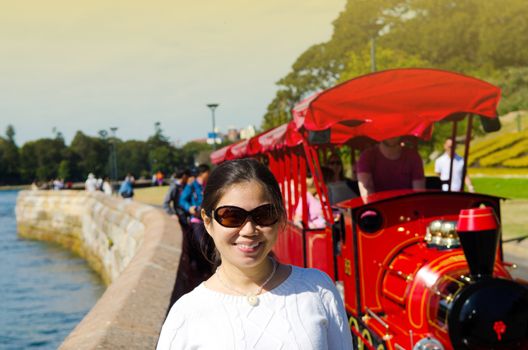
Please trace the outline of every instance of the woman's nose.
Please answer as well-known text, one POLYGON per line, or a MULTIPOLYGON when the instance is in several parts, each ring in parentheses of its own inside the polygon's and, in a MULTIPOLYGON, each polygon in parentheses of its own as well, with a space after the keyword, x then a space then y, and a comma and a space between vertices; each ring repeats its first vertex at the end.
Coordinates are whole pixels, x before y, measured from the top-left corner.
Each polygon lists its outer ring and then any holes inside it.
POLYGON ((245 223, 244 223, 240 229, 239 234, 245 236, 252 236, 256 234, 256 225, 253 221, 251 217, 248 217, 248 218, 245 223))

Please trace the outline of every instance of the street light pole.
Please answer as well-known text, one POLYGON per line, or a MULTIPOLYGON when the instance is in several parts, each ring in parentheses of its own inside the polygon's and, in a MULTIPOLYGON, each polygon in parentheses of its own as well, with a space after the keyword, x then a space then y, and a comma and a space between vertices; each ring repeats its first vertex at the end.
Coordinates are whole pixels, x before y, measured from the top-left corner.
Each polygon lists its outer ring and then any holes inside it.
POLYGON ((213 148, 215 151, 216 147, 216 143, 215 124, 215 109, 220 105, 217 103, 210 103, 206 105, 211 109, 212 115, 212 124, 213 130, 212 128, 213 136, 213 148))
POLYGON ((116 131, 119 129, 116 127, 110 127, 110 129, 112 133, 112 139, 113 137, 112 144, 112 174, 113 180, 117 181, 117 175, 118 177, 117 170, 117 162, 116 147, 115 142, 116 144, 116 131))

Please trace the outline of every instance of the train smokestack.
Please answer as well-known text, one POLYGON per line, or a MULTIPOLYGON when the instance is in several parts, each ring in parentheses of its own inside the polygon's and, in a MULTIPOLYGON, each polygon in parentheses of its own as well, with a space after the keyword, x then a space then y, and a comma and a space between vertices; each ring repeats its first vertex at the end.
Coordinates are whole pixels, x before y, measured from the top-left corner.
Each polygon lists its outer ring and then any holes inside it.
POLYGON ((459 218, 457 225, 457 232, 469 267, 472 280, 482 279, 484 277, 492 277, 494 264, 496 256, 499 237, 498 221, 492 207, 484 207, 482 208, 466 209, 460 211, 459 218))

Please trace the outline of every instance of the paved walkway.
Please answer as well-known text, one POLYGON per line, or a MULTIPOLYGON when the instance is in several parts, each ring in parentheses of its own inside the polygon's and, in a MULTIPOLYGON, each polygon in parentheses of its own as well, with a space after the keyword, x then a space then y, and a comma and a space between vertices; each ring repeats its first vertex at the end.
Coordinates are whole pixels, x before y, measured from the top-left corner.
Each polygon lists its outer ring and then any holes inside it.
POLYGON ((521 242, 517 243, 518 242, 510 242, 503 245, 505 256, 507 260, 525 268, 528 269, 528 239, 526 239, 521 242))

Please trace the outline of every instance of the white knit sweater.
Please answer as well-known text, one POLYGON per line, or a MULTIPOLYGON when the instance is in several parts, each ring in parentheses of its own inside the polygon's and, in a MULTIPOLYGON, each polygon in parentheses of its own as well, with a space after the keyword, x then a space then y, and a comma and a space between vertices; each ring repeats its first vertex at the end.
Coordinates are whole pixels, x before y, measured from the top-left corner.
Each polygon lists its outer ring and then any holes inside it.
POLYGON ((173 306, 163 326, 157 346, 157 350, 210 349, 263 349, 267 350, 282 349, 316 350, 328 349, 333 350, 352 349, 352 340, 343 303, 333 283, 327 275, 317 269, 305 269, 292 266, 292 273, 281 285, 259 296, 259 305, 254 307, 249 305, 245 297, 229 295, 207 289, 203 283, 191 292, 178 300, 173 306))

